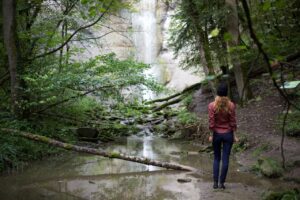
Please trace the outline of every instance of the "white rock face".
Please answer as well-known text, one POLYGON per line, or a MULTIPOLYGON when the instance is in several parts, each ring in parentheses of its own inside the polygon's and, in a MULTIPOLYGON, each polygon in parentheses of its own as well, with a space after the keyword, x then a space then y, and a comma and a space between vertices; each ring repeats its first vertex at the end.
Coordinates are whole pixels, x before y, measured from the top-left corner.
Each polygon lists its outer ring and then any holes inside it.
POLYGON ((94 37, 104 35, 106 36, 95 40, 91 43, 87 41, 77 45, 83 46, 85 48, 84 52, 80 54, 81 59, 86 59, 101 54, 113 52, 121 59, 132 57, 137 60, 151 65, 151 69, 146 72, 146 75, 150 75, 156 78, 160 83, 164 84, 169 88, 179 91, 203 79, 203 74, 195 74, 191 71, 185 71, 180 68, 179 64, 180 58, 174 59, 173 51, 168 47, 167 42, 170 35, 169 29, 170 25, 171 17, 173 10, 169 9, 163 0, 141 0, 135 4, 135 8, 136 12, 130 13, 125 10, 121 11, 118 16, 112 16, 109 20, 104 22, 103 25, 100 24, 91 31, 94 37))
POLYGON ((84 38, 96 38, 94 39, 86 40, 78 42, 74 42, 72 43, 83 50, 76 55, 77 59, 84 60, 94 57, 98 55, 106 54, 114 52, 117 56, 117 57, 121 59, 125 59, 130 57, 134 57, 135 53, 135 48, 134 44, 132 40, 131 21, 131 13, 123 9, 117 16, 111 16, 103 22, 93 26, 84 38))
POLYGON ((203 73, 199 73, 195 74, 192 70, 183 70, 180 66, 180 56, 176 60, 174 57, 174 53, 168 45, 168 40, 170 36, 170 30, 171 17, 174 13, 174 9, 170 9, 166 7, 162 0, 158 0, 160 3, 158 9, 162 14, 158 15, 160 23, 160 30, 161 30, 159 38, 161 38, 161 44, 160 48, 161 50, 158 56, 158 60, 161 65, 163 75, 164 79, 163 80, 167 87, 177 90, 182 90, 187 87, 200 81, 203 79, 204 75, 203 73))

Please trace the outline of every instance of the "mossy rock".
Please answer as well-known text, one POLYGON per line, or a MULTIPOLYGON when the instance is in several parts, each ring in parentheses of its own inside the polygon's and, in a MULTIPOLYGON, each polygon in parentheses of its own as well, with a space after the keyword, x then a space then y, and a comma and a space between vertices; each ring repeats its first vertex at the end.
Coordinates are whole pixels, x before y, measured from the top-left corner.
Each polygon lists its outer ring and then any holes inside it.
POLYGON ((264 196, 263 194, 263 200, 296 200, 300 199, 300 194, 298 189, 293 189, 291 190, 284 191, 278 192, 270 191, 266 193, 265 194, 264 196))
POLYGON ((168 126, 164 123, 160 123, 162 124, 159 124, 155 126, 154 127, 154 131, 158 133, 163 133, 167 131, 168 130, 168 126))
POLYGON ((283 169, 278 162, 270 158, 263 158, 258 160, 258 168, 261 173, 265 176, 271 178, 276 178, 281 177, 283 173, 283 169))
MULTIPOLYGON (((299 137, 300 135, 300 112, 298 111, 294 111, 290 110, 288 116, 286 123, 285 131, 287 136, 295 137, 299 137)), ((282 119, 284 115, 283 113, 280 119, 282 119)))

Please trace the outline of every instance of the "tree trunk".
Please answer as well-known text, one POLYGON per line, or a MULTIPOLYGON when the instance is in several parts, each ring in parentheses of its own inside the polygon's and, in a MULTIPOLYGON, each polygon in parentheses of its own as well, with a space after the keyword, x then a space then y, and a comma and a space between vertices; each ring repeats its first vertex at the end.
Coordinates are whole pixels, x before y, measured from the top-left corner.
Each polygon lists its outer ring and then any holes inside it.
MULTIPOLYGON (((199 14, 196 9, 195 11, 196 5, 192 2, 190 2, 189 5, 190 12, 190 16, 195 32, 196 42, 197 48, 199 52, 200 62, 203 68, 204 72, 206 76, 213 75, 215 75, 214 69, 211 62, 211 57, 210 52, 208 48, 208 38, 206 38, 207 34, 207 33, 204 32, 207 30, 203 30, 201 26, 199 26, 199 22, 200 18, 199 14)), ((216 85, 214 81, 212 80, 208 80, 209 84, 214 95, 216 94, 216 85)))
POLYGON ((8 56, 8 61, 10 77, 11 97, 13 113, 14 113, 16 117, 21 115, 20 99, 21 94, 20 93, 20 78, 18 73, 19 55, 17 44, 16 21, 16 1, 14 0, 3 0, 2 2, 3 14, 3 20, 4 40, 6 52, 8 56))
MULTIPOLYGON (((236 0, 226 0, 226 3, 230 11, 228 15, 227 22, 227 26, 228 32, 232 35, 232 39, 228 44, 229 47, 235 47, 239 45, 240 43, 239 26, 237 9, 237 5, 236 0)), ((236 55, 230 58, 233 65, 234 73, 237 87, 240 101, 245 100, 246 100, 251 97, 251 95, 250 88, 245 84, 246 80, 246 73, 243 69, 239 59, 236 55)))
POLYGON ((189 171, 196 171, 196 169, 191 167, 177 164, 173 163, 164 162, 153 160, 148 158, 131 156, 125 154, 114 152, 107 152, 97 149, 79 146, 67 143, 65 143, 43 136, 16 130, 2 128, 1 131, 5 133, 8 133, 14 135, 23 137, 32 140, 48 144, 53 146, 62 148, 68 150, 96 155, 97 155, 109 158, 114 158, 128 161, 135 162, 147 165, 151 165, 168 169, 178 170, 189 171))

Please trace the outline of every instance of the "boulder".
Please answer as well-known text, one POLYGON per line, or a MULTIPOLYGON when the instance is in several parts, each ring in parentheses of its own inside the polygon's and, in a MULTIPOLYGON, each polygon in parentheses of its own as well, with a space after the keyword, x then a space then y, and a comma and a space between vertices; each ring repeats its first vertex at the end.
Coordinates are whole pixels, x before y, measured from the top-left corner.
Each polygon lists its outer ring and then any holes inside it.
POLYGON ((259 171, 265 176, 271 178, 277 178, 283 175, 283 169, 278 162, 270 158, 265 158, 263 159, 259 159, 258 162, 259 171))

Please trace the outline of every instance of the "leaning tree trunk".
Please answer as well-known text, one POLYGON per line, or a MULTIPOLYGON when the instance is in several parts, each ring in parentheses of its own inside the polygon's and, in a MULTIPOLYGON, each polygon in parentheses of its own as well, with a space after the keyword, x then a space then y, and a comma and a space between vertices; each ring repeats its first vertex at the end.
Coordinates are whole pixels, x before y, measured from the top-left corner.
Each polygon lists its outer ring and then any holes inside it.
MULTIPOLYGON (((196 9, 195 10, 196 6, 195 3, 191 1, 188 8, 189 16, 192 21, 191 20, 195 33, 195 37, 197 49, 199 53, 200 62, 203 68, 203 70, 206 76, 213 75, 214 77, 215 73, 214 69, 212 65, 210 52, 208 46, 208 40, 209 39, 205 38, 207 34, 204 32, 207 30, 203 30, 203 28, 199 25, 199 21, 201 17, 196 9)), ((216 95, 216 85, 214 81, 215 80, 208 80, 209 84, 211 88, 212 93, 216 95)))
MULTIPOLYGON (((230 11, 227 18, 227 26, 228 32, 232 35, 232 39, 228 44, 229 47, 235 47, 239 45, 240 44, 239 25, 238 17, 237 6, 236 0, 227 0, 225 1, 230 11)), ((243 99, 247 100, 245 99, 251 98, 251 92, 249 87, 245 84, 246 82, 246 73, 243 69, 239 59, 237 55, 233 55, 233 57, 231 57, 231 61, 233 65, 234 73, 237 87, 240 100, 241 102, 243 99)))
POLYGON ((135 162, 148 165, 151 165, 168 169, 178 170, 189 171, 196 171, 196 169, 191 167, 177 164, 173 163, 164 162, 153 160, 148 158, 131 156, 125 154, 114 152, 107 152, 97 149, 79 146, 67 143, 65 143, 43 136, 25 132, 11 129, 1 128, 3 129, 0 129, 2 132, 11 134, 16 136, 20 136, 28 139, 44 143, 57 147, 63 148, 64 149, 73 151, 86 153, 90 154, 97 155, 109 158, 114 158, 129 161, 135 162))

